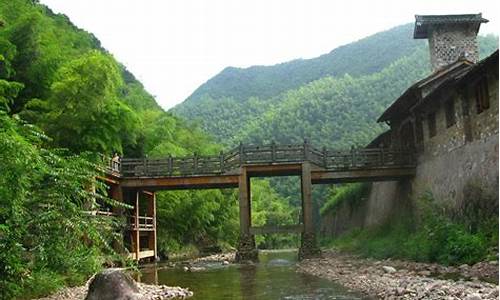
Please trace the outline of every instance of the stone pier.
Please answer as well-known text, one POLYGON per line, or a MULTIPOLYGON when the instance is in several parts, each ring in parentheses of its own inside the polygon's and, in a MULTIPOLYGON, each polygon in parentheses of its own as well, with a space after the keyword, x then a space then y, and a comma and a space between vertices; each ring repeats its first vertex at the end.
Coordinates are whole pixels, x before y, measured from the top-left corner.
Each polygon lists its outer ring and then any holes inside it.
POLYGON ((235 259, 237 262, 250 261, 258 261, 258 252, 256 248, 254 235, 250 234, 251 218, 251 193, 250 178, 248 175, 246 167, 241 167, 238 183, 239 191, 239 204, 240 226, 240 234, 238 247, 235 259))
POLYGON ((313 216, 312 190, 311 167, 310 162, 304 162, 302 165, 301 179, 302 203, 302 213, 303 219, 304 231, 301 236, 301 246, 299 250, 299 259, 304 259, 318 257, 321 253, 316 240, 313 216))

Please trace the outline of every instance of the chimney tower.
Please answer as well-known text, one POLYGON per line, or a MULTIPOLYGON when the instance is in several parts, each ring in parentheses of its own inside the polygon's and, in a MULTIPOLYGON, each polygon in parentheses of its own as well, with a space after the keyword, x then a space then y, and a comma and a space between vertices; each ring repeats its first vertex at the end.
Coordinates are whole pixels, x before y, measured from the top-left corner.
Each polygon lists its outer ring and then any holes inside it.
POLYGON ((461 57, 475 63, 479 60, 479 54, 477 40, 477 36, 481 23, 485 23, 489 21, 483 18, 481 13, 478 14, 448 15, 415 15, 414 39, 428 39, 430 52, 431 64, 434 71, 455 62, 461 57))

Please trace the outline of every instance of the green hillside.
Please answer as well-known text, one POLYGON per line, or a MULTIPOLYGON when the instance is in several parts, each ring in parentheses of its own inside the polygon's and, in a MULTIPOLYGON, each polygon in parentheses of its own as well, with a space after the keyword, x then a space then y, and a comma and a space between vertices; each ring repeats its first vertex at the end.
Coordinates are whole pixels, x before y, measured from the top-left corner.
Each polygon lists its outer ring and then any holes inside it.
POLYGON ((410 23, 374 35, 344 46, 339 47, 327 54, 311 59, 299 59, 271 66, 255 66, 245 69, 229 67, 199 87, 178 109, 183 110, 184 105, 197 104, 206 101, 207 97, 215 99, 222 98, 232 98, 237 102, 245 100, 253 96, 261 97, 261 99, 273 97, 287 90, 295 88, 312 81, 329 75, 333 76, 342 75, 348 73, 354 76, 373 73, 379 71, 396 59, 412 53, 416 45, 423 43, 410 39, 404 39, 400 37, 410 35, 413 29, 410 23))
MULTIPOLYGON (((171 110, 175 114, 196 121, 220 143, 230 146, 240 142, 269 142, 273 139, 279 142, 285 143, 301 141, 305 138, 310 138, 314 144, 335 147, 346 147, 353 144, 362 144, 367 142, 383 130, 382 126, 374 122, 382 111, 414 82, 429 74, 430 70, 426 41, 412 39, 412 24, 407 24, 374 35, 348 45, 340 47, 327 54, 311 60, 301 60, 265 67, 258 66, 245 69, 227 68, 219 74, 200 87, 186 100, 171 110)), ((493 36, 479 37, 482 57, 490 53, 498 47, 498 38, 493 36)))

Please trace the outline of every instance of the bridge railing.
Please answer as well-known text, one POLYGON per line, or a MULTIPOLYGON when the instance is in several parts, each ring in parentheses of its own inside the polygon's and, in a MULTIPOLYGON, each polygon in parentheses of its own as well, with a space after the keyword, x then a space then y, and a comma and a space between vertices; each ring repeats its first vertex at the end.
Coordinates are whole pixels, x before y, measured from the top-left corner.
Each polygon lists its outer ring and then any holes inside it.
POLYGON ((411 166, 414 164, 413 153, 409 151, 385 149, 383 148, 376 148, 370 149, 352 149, 349 151, 327 151, 325 156, 323 165, 326 169, 333 170, 338 170, 366 168, 397 167, 398 166, 411 166))
POLYGON ((153 230, 154 228, 154 219, 153 217, 145 216, 140 216, 137 218, 137 222, 136 223, 136 218, 135 216, 131 216, 129 222, 129 226, 131 230, 153 230))
POLYGON ((221 174, 244 165, 271 164, 296 163, 309 161, 318 166, 330 170, 364 169, 389 167, 410 166, 414 164, 413 155, 411 151, 389 149, 385 148, 364 148, 339 151, 334 151, 324 148, 320 150, 306 143, 301 144, 287 145, 278 145, 274 143, 267 145, 240 145, 226 153, 210 156, 201 156, 195 155, 187 157, 175 158, 170 156, 162 159, 133 159, 125 158, 121 160, 120 169, 120 174, 124 177, 159 176, 175 176, 221 174))

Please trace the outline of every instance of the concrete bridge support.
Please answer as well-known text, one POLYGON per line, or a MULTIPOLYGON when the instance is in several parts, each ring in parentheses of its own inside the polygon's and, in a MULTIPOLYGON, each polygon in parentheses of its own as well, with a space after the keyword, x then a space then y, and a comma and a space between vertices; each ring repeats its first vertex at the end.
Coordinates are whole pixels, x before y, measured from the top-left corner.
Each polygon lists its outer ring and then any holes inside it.
POLYGON ((239 204, 240 226, 240 234, 237 252, 235 258, 237 262, 248 261, 258 261, 258 252, 256 248, 255 239, 254 235, 250 233, 251 219, 251 191, 250 178, 248 175, 246 167, 241 167, 238 184, 239 188, 239 204))
POLYGON ((321 253, 317 243, 315 232, 313 216, 312 189, 311 166, 309 162, 305 162, 302 164, 301 181, 302 207, 302 211, 304 230, 301 237, 301 246, 299 250, 299 259, 304 259, 318 257, 321 253))

